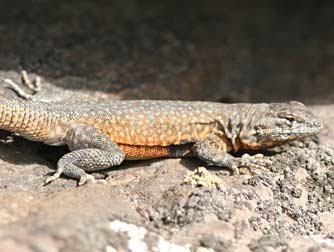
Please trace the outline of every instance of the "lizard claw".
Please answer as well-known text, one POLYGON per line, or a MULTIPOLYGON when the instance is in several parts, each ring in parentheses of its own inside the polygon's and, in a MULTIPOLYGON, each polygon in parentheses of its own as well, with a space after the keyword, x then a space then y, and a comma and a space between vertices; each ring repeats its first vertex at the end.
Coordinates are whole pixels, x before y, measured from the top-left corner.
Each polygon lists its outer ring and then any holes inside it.
POLYGON ((89 174, 86 174, 81 176, 78 184, 79 186, 83 185, 87 183, 94 183, 95 181, 95 180, 94 176, 89 174))
MULTIPOLYGON (((95 179, 93 175, 87 174, 81 176, 78 185, 80 186, 89 183, 100 183, 104 185, 108 184, 106 183, 108 182, 104 179, 95 179)), ((47 178, 42 185, 45 186, 51 183, 59 178, 61 174, 56 172, 55 174, 47 178)))
POLYGON ((56 180, 60 177, 61 173, 55 172, 57 173, 55 173, 51 176, 46 179, 45 180, 43 184, 43 186, 45 186, 51 183, 56 180))
POLYGON ((107 183, 108 182, 104 179, 95 179, 93 175, 89 174, 85 174, 80 177, 80 180, 78 184, 79 186, 89 183, 100 183, 106 185, 107 183))
POLYGON ((239 168, 247 168, 250 172, 254 172, 254 170, 262 171, 268 169, 271 164, 272 164, 271 160, 270 160, 266 158, 261 154, 257 154, 253 156, 250 156, 249 154, 245 154, 240 158, 239 168))
POLYGON ((239 175, 240 174, 239 169, 237 165, 232 165, 231 170, 232 174, 235 175, 239 175))

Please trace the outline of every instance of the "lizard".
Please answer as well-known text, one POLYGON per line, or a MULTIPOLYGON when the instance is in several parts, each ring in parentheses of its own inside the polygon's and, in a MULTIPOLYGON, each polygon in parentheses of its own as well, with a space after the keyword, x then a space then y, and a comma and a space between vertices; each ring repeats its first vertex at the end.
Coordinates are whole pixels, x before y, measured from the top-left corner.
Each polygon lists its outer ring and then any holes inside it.
MULTIPOLYGON (((79 181, 79 185, 96 181, 91 172, 108 168, 119 165, 125 160, 131 160, 167 157, 184 157, 195 156, 208 164, 231 169, 233 174, 239 174, 239 167, 264 168, 269 165, 260 155, 235 157, 232 154, 240 150, 248 151, 265 149, 318 134, 322 127, 321 121, 314 116, 304 104, 294 101, 283 103, 235 103, 230 104, 202 101, 144 100, 80 101, 74 99, 63 102, 43 101, 35 99, 11 80, 7 79, 3 82, 17 94, 17 98, 0 97, 0 128, 17 134, 29 140, 43 142, 48 145, 67 145, 70 151, 60 158, 57 164, 56 172, 45 180, 45 184, 53 182, 63 174, 79 181)), ((40 89, 40 80, 33 85, 29 80, 26 72, 22 72, 22 81, 36 94, 40 89)))

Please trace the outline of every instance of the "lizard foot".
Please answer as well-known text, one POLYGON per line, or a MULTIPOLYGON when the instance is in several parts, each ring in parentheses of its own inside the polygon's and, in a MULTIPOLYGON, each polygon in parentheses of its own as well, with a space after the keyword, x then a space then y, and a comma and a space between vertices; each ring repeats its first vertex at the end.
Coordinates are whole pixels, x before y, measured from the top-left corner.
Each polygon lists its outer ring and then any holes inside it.
POLYGON ((257 154, 253 156, 251 156, 248 154, 244 154, 241 158, 238 167, 241 168, 246 168, 252 173, 257 173, 265 170, 269 168, 269 167, 272 163, 271 160, 270 160, 266 158, 261 154, 257 154))
POLYGON ((95 179, 93 175, 89 174, 86 174, 81 176, 78 184, 79 186, 89 183, 100 183, 106 185, 107 183, 108 182, 104 179, 95 179))
POLYGON ((3 80, 3 84, 4 82, 6 88, 8 88, 12 90, 20 97, 26 100, 31 100, 33 96, 37 93, 41 91, 41 86, 42 88, 40 77, 36 77, 36 78, 32 83, 30 80, 26 71, 22 70, 24 71, 21 71, 21 76, 22 84, 25 85, 32 94, 29 93, 25 90, 19 85, 14 82, 13 80, 9 79, 7 79, 3 80))
MULTIPOLYGON (((104 179, 95 179, 93 175, 87 174, 81 176, 78 185, 80 186, 89 183, 100 183, 106 185, 107 183, 108 182, 104 179)), ((61 174, 61 173, 56 172, 55 174, 49 177, 44 181, 43 186, 45 186, 53 182, 59 178, 61 174)))

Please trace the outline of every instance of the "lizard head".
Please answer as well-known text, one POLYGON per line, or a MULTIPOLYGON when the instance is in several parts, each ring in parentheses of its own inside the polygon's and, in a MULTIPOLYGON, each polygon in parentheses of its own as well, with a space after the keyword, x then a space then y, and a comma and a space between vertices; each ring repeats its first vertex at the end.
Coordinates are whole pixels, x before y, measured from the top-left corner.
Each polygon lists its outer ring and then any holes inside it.
POLYGON ((307 108, 305 105, 299 102, 292 101, 287 103, 257 104, 258 108, 255 109, 253 114, 246 127, 241 130, 239 135, 241 144, 244 148, 251 149, 269 148, 283 143, 305 138, 305 137, 314 135, 320 132, 322 125, 321 121, 314 116, 307 108))

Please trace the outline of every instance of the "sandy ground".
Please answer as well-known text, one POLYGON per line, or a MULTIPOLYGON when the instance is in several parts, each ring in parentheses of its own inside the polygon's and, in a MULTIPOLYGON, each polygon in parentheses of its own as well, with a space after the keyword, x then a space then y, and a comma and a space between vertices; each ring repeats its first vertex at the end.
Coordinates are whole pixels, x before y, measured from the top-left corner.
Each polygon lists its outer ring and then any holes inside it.
POLYGON ((118 168, 105 171, 107 185, 94 184, 78 187, 76 181, 64 177, 45 187, 41 186, 45 176, 54 170, 58 159, 67 152, 66 148, 51 147, 29 141, 1 130, 0 157, 0 251, 29 252, 52 251, 168 251, 172 252, 185 251, 205 252, 220 251, 334 251, 334 221, 333 216, 334 194, 334 89, 331 82, 334 76, 332 15, 334 6, 331 2, 274 1, 270 2, 255 1, 254 5, 239 0, 233 4, 222 1, 79 1, 27 1, 3 1, 0 5, 0 79, 9 78, 19 81, 19 71, 24 68, 33 76, 38 75, 43 78, 44 87, 41 98, 57 91, 65 97, 75 92, 99 99, 147 98, 172 99, 200 99, 229 102, 278 101, 294 99, 306 102, 322 120, 325 126, 320 136, 265 152, 265 156, 273 162, 271 168, 256 175, 246 174, 236 177, 223 170, 208 169, 204 177, 212 187, 184 184, 185 177, 192 171, 206 165, 195 159, 162 159, 146 161, 127 162, 118 168))

